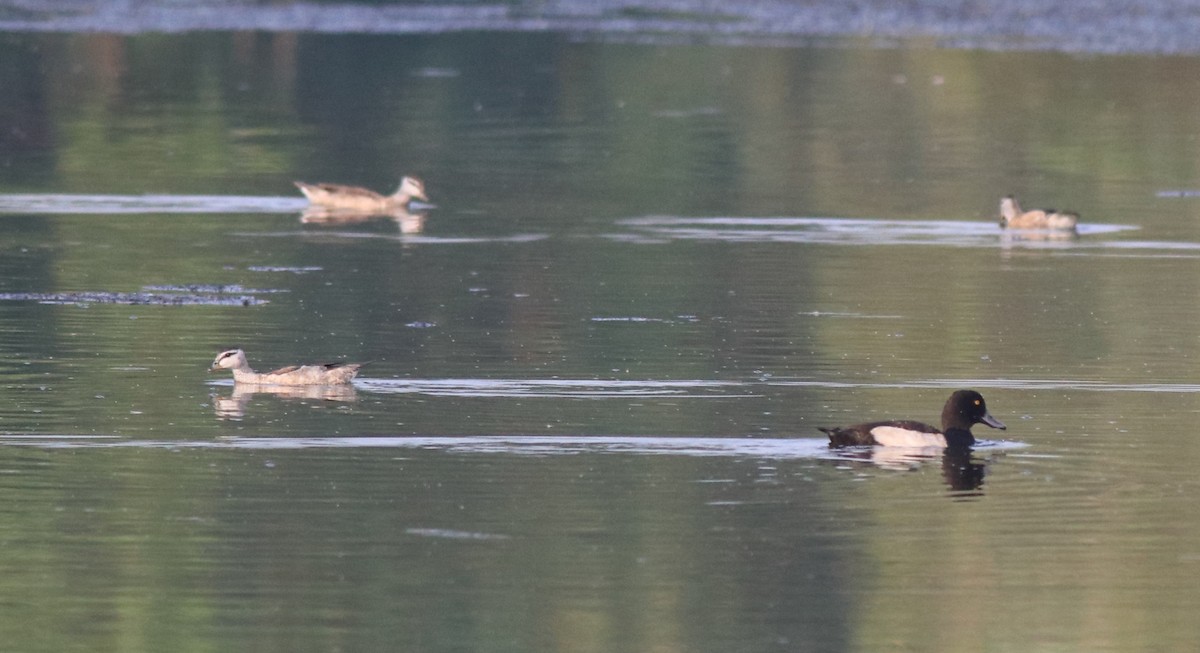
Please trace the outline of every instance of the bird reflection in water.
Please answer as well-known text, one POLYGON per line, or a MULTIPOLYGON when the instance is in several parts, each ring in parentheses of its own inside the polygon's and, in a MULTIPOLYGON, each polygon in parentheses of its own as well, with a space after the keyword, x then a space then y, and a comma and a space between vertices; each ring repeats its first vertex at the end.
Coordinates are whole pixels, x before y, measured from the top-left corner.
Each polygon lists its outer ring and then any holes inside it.
POLYGON ((1067 248, 1075 244, 1081 238, 1076 231, 1060 230, 1003 230, 1000 235, 1000 244, 1002 249, 1025 248, 1039 248, 1056 249, 1067 248))
POLYGON ((974 457, 973 447, 892 447, 877 446, 838 450, 838 460, 861 461, 883 469, 901 471, 917 470, 924 465, 940 460, 943 478, 955 497, 981 496, 987 465, 990 461, 974 457))
POLYGON ((212 395, 212 404, 218 419, 240 419, 244 417, 250 402, 256 394, 269 394, 292 400, 317 400, 343 402, 355 402, 357 398, 356 389, 351 385, 324 385, 288 386, 269 384, 256 384, 241 383, 233 385, 232 393, 228 396, 212 395))
POLYGON ((300 219, 303 224, 324 225, 336 225, 340 226, 360 224, 379 219, 391 219, 398 225, 401 234, 420 234, 424 230, 427 213, 422 211, 410 211, 402 207, 396 207, 386 211, 364 211, 351 209, 316 206, 311 206, 300 213, 300 219))
POLYGON ((942 469, 943 477, 950 489, 960 497, 969 496, 983 496, 982 488, 986 471, 987 464, 984 460, 973 459, 971 447, 952 447, 945 450, 942 454, 942 469))

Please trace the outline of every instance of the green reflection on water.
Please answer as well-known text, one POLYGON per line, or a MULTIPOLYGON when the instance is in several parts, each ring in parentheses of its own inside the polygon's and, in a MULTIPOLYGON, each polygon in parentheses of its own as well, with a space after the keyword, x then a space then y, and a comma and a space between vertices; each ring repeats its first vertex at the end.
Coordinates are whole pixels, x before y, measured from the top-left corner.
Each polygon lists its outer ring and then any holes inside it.
POLYGON ((907 474, 869 465, 751 456, 517 455, 361 448, 334 452, 2 447, 9 510, 0 522, 7 640, 19 649, 228 649, 233 642, 280 649, 723 650, 1032 649, 1051 641, 1072 649, 1127 648, 1150 633, 1165 646, 1195 641, 1193 451, 1196 265, 1196 203, 1155 193, 1196 186, 1195 82, 1190 59, 1003 54, 908 48, 738 48, 581 43, 559 36, 334 37, 219 32, 187 36, 21 35, 1 40, 0 125, 0 190, 9 193, 295 197, 293 178, 392 187, 402 172, 422 175, 436 204, 420 234, 402 234, 393 222, 314 226, 286 213, 0 215, 0 285, 9 292, 137 291, 152 285, 232 284, 280 291, 257 307, 0 304, 0 368, 7 399, 0 424, 9 433, 200 441, 225 436, 581 435, 818 437, 814 426, 894 416, 934 420, 950 383, 984 381, 990 406, 1031 449, 990 459, 980 497, 949 493, 936 460, 907 474), (626 220, 648 216, 815 217, 987 223, 1004 192, 1079 210, 1087 223, 1140 226, 1140 231, 1082 236, 1060 248, 945 243, 811 242, 786 225, 770 236, 636 229, 626 220), (373 361, 353 401, 255 394, 235 416, 217 414, 231 390, 203 372, 215 352, 241 345, 261 367, 336 357, 373 361), (594 397, 562 392, 477 396, 379 389, 394 380, 729 381, 711 392, 594 397))

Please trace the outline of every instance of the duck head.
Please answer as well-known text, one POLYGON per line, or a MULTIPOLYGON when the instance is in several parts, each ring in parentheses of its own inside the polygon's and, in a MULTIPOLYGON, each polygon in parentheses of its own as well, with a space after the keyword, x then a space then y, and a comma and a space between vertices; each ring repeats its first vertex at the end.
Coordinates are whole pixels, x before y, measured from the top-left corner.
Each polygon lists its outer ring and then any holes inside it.
POLYGON ((230 349, 222 352, 216 356, 210 368, 210 371, 217 371, 223 369, 237 369, 248 365, 246 357, 242 349, 230 349))
POLYGON ((961 428, 969 430, 972 425, 981 423, 992 428, 1004 430, 1007 428, 1001 421, 990 415, 983 397, 978 392, 971 390, 959 390, 952 394, 944 408, 942 418, 943 424, 947 431, 952 428, 961 428))
POLYGON ((1000 202, 1000 223, 1002 226, 1014 219, 1021 213, 1021 209, 1015 197, 1011 196, 1004 196, 1000 202))
POLYGON ((422 181, 415 177, 406 176, 402 178, 400 186, 396 194, 398 196, 405 196, 427 202, 429 201, 425 193, 424 185, 422 181))

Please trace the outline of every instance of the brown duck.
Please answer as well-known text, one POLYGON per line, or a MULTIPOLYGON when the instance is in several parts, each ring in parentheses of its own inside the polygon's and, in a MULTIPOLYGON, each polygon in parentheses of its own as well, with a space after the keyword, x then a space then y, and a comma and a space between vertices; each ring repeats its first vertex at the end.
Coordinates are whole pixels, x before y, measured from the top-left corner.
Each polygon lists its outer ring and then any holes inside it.
POLYGON ((1001 227, 1016 229, 1075 230, 1079 219, 1078 214, 1071 212, 1060 212, 1053 209, 1037 209, 1024 211, 1015 197, 1006 196, 1001 199, 1000 206, 1000 223, 1001 227))
POLYGON ((387 213, 398 208, 403 209, 414 199, 428 201, 422 180, 414 177, 404 176, 396 192, 386 196, 365 188, 325 183, 313 184, 298 181, 294 183, 313 205, 330 208, 366 212, 378 212, 387 213))

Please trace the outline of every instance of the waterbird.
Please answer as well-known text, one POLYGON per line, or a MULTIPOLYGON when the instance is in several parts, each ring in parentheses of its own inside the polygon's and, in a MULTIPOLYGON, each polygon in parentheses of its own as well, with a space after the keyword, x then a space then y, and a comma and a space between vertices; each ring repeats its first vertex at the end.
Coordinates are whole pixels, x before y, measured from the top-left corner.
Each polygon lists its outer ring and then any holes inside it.
POLYGON ((292 365, 264 373, 255 372, 249 365, 244 351, 240 349, 225 350, 217 355, 212 364, 210 371, 225 369, 232 370, 235 383, 294 386, 315 385, 336 385, 349 384, 366 363, 349 363, 339 362, 323 364, 292 365))
POLYGON ((313 205, 331 208, 367 212, 376 211, 386 213, 399 208, 404 208, 414 199, 428 201, 422 181, 416 177, 404 176, 396 192, 391 195, 386 196, 365 188, 325 183, 311 184, 299 181, 293 182, 313 205))
POLYGON ((993 428, 1004 430, 1007 426, 989 414, 983 398, 978 392, 971 390, 958 390, 951 395, 944 406, 941 419, 942 430, 924 423, 908 420, 871 422, 844 427, 818 428, 827 434, 833 447, 874 445, 916 447, 965 447, 973 445, 976 441, 970 430, 974 424, 981 423, 993 428))
POLYGON ((1078 213, 1065 211, 1061 212, 1053 209, 1036 209, 1028 211, 1024 211, 1014 196, 1004 196, 1000 202, 1000 226, 1005 228, 1024 229, 1075 230, 1079 219, 1078 213))

